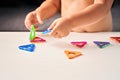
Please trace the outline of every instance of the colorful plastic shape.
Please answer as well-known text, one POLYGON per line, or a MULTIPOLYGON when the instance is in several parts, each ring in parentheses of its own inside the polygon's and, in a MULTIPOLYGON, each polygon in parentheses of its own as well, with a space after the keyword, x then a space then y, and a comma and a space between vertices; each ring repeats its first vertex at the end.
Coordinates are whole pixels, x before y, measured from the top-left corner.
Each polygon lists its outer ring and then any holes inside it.
POLYGON ((80 52, 75 51, 65 50, 64 53, 66 54, 69 59, 73 59, 74 58, 82 55, 82 53, 80 52))
POLYGON ((48 29, 44 31, 43 30, 42 34, 47 34, 51 32, 52 31, 48 29))
POLYGON ((35 38, 36 34, 34 25, 31 26, 30 35, 30 40, 33 40, 35 38))
POLYGON ((35 44, 30 44, 26 45, 22 45, 18 47, 20 48, 18 49, 28 51, 30 52, 33 52, 35 48, 35 44))
POLYGON ((106 42, 98 41, 92 41, 100 48, 104 48, 110 45, 110 42, 106 42))
POLYGON ((79 41, 75 42, 71 42, 71 44, 81 48, 85 46, 87 43, 86 41, 77 42, 79 41))
POLYGON ((46 42, 46 40, 42 38, 38 37, 35 37, 34 39, 29 42, 35 43, 46 42))
POLYGON ((110 37, 110 39, 111 39, 119 43, 120 43, 120 37, 110 37))

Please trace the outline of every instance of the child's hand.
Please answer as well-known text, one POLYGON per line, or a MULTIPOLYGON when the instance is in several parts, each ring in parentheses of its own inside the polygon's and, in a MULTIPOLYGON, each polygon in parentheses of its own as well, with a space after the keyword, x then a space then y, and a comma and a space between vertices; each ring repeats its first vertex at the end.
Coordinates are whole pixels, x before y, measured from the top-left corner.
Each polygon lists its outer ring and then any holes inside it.
POLYGON ((55 20, 48 29, 52 30, 50 34, 52 36, 56 38, 61 38, 66 36, 70 33, 72 26, 69 20, 65 18, 59 18, 55 20))
MULTIPOLYGON (((35 24, 33 25, 35 25, 39 23, 39 24, 43 24, 43 23, 39 15, 34 11, 31 12, 26 16, 25 21, 25 25, 27 29, 28 27, 29 31, 31 29, 31 25, 35 24)), ((35 26, 35 29, 38 30, 40 28, 37 26, 35 26)))

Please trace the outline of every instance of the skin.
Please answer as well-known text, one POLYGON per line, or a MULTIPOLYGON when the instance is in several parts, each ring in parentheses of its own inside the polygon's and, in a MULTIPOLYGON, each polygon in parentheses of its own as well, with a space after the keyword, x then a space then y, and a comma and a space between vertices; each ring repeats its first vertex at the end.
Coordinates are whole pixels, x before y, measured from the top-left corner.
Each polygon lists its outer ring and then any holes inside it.
MULTIPOLYGON (((35 10, 31 12, 26 16, 25 21, 25 26, 29 29, 30 29, 32 24, 38 24, 36 23, 43 24, 43 23, 44 20, 49 18, 55 15, 57 12, 61 12, 61 17, 57 19, 52 23, 48 29, 50 29, 52 30, 50 34, 52 36, 56 38, 61 38, 67 36, 71 31, 76 32, 96 32, 111 31, 112 29, 112 19, 110 10, 113 2, 113 0, 47 0, 43 2, 42 5, 35 10)), ((36 30, 40 28, 38 27, 36 27, 36 30)))

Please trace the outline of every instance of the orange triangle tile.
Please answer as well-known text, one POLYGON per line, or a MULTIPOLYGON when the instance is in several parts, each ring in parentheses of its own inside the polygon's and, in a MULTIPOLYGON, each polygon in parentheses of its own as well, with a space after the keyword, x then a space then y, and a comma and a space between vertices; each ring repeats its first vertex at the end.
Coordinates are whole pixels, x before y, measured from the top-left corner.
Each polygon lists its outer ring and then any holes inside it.
POLYGON ((64 51, 67 56, 69 59, 73 59, 74 58, 82 55, 82 53, 81 52, 73 51, 66 50, 64 51))

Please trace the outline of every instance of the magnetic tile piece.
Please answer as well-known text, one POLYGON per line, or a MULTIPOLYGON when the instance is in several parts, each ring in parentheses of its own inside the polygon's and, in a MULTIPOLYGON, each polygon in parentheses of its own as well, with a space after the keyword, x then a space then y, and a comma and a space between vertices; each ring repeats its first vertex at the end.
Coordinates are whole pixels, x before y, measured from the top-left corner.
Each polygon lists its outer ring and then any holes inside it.
POLYGON ((110 37, 110 39, 111 39, 119 43, 120 43, 120 37, 110 37))
POLYGON ((74 58, 82 55, 82 53, 80 52, 75 51, 65 50, 64 53, 66 54, 69 59, 73 59, 74 58))
POLYGON ((48 29, 44 31, 43 30, 42 34, 47 34, 51 32, 52 31, 48 29))
POLYGON ((85 46, 87 43, 86 41, 77 42, 79 41, 75 42, 71 42, 71 44, 81 48, 85 46))
POLYGON ((31 26, 30 35, 30 40, 33 40, 35 38, 36 34, 34 25, 31 26))
POLYGON ((98 41, 92 41, 100 48, 104 48, 110 45, 110 42, 106 42, 98 41))
POLYGON ((35 37, 34 39, 29 42, 36 43, 46 42, 46 40, 42 38, 38 37, 35 37))
POLYGON ((20 48, 18 49, 28 51, 30 52, 33 52, 35 48, 35 44, 30 44, 26 45, 22 45, 18 47, 20 48))

